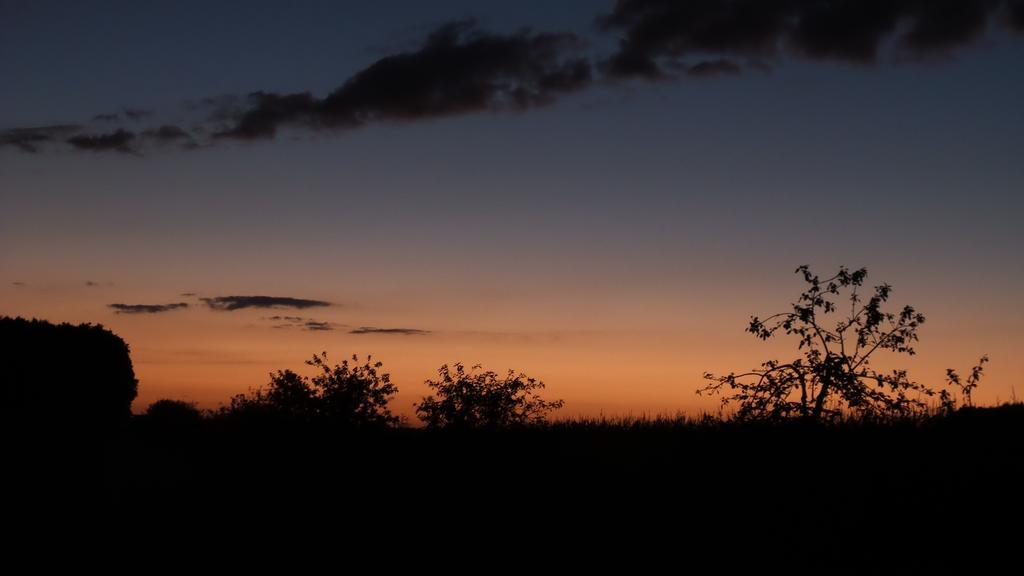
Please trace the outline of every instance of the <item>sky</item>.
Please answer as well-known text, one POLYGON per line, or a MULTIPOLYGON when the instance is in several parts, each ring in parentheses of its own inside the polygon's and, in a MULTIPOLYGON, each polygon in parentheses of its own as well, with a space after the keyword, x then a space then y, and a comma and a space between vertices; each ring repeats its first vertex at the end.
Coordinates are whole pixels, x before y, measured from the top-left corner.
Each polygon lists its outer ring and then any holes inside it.
POLYGON ((992 358, 975 400, 990 403, 1024 395, 1024 318, 1023 210, 1024 3, 1011 0, 927 2, 642 0, 475 2, 59 2, 0 1, 0 314, 106 325, 128 342, 140 385, 136 411, 158 398, 180 398, 212 408, 325 350, 333 360, 373 354, 400 388, 392 409, 408 416, 442 363, 524 372, 547 383, 546 397, 566 399, 563 415, 693 414, 717 408, 717 399, 696 396, 704 372, 745 371, 768 359, 796 356, 795 341, 763 342, 744 332, 751 316, 785 311, 803 288, 797 265, 828 275, 842 266, 868 268, 867 284, 891 283, 893 306, 911 304, 927 316, 915 357, 887 359, 922 382, 941 387, 946 367, 966 372, 983 353, 992 358))

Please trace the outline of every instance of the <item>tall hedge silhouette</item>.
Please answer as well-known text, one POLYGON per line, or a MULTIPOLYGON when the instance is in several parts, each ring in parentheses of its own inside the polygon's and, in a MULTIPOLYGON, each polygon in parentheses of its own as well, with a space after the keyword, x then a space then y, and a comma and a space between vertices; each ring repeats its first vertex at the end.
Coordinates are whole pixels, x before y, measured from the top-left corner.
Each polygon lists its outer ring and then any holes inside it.
POLYGON ((131 417, 131 404, 137 393, 137 383, 127 345, 121 338, 100 325, 86 324, 56 324, 34 319, 2 317, 0 321, 0 412, 5 422, 23 427, 53 430, 67 430, 79 434, 112 431, 131 417))

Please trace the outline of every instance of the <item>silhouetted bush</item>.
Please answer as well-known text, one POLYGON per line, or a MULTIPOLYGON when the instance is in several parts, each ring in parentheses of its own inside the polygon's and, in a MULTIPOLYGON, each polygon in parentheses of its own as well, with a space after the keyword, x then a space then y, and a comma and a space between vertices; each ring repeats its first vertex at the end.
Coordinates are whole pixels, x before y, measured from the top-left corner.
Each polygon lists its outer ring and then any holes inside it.
POLYGON ((78 434, 115 428, 131 417, 131 404, 137 393, 137 384, 127 344, 119 337, 99 325, 52 324, 44 321, 5 317, 0 319, 0 408, 6 421, 52 429, 72 429, 78 434))
POLYGON ((967 377, 963 378, 954 369, 947 369, 947 385, 955 390, 959 390, 959 398, 945 390, 940 391, 940 400, 943 411, 949 414, 957 409, 958 404, 963 408, 973 407, 972 392, 979 384, 984 370, 984 366, 989 360, 988 355, 983 355, 967 377))
POLYGON ((203 412, 192 402, 169 399, 160 399, 150 404, 145 413, 145 418, 150 422, 156 425, 168 427, 177 427, 194 426, 203 420, 203 412))
POLYGON ((446 364, 439 369, 440 380, 425 382, 435 393, 424 398, 416 407, 417 416, 430 428, 493 428, 546 423, 547 414, 564 406, 563 400, 545 401, 534 391, 545 388, 543 382, 510 370, 504 378, 499 378, 495 372, 466 372, 463 364, 457 363, 452 369, 446 364))
POLYGON ((397 387, 391 382, 389 374, 381 372, 382 362, 373 362, 369 356, 364 364, 358 365, 358 356, 352 355, 352 365, 345 359, 341 364, 329 365, 326 352, 305 362, 320 371, 311 378, 288 370, 273 372, 269 383, 265 388, 233 397, 228 407, 222 410, 222 415, 259 419, 275 419, 294 422, 326 422, 347 427, 377 427, 395 425, 400 419, 392 414, 386 405, 397 391, 397 387))
MULTIPOLYGON (((721 376, 705 373, 704 377, 711 381, 700 393, 718 393, 728 389, 731 393, 723 398, 723 404, 738 402, 738 419, 776 420, 796 417, 815 421, 852 416, 862 419, 907 418, 926 415, 929 409, 926 399, 938 395, 943 409, 948 412, 956 408, 955 398, 946 391, 938 392, 909 378, 905 370, 876 371, 871 364, 876 352, 885 351, 914 355, 918 329, 926 318, 911 306, 905 306, 896 313, 883 310, 893 288, 887 284, 877 285, 866 301, 859 292, 868 272, 863 268, 852 272, 842 266, 833 277, 822 280, 804 265, 796 270, 808 285, 788 312, 777 313, 766 318, 752 317, 747 331, 764 341, 780 333, 795 337, 803 357, 786 362, 770 360, 750 372, 721 376), (831 314, 839 314, 838 321, 828 322, 831 314)), ((964 400, 969 404, 971 392, 977 385, 988 357, 984 357, 963 382, 953 369, 947 371, 949 384, 960 388, 964 400)))

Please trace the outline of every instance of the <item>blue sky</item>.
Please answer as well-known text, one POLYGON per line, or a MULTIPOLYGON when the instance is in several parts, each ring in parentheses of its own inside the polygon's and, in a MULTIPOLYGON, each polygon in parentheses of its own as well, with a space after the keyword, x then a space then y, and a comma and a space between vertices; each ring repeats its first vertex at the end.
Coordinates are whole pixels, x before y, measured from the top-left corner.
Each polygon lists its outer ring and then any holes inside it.
MULTIPOLYGON (((990 371, 1007 396, 1024 326, 1021 212, 1024 76, 1018 72, 1024 53, 1020 37, 998 28, 970 45, 921 60, 886 51, 877 65, 809 60, 782 53, 768 72, 749 68, 723 77, 612 81, 595 72, 595 84, 540 108, 447 116, 416 122, 387 121, 338 132, 284 126, 276 139, 222 144, 197 150, 159 149, 140 155, 56 149, 30 155, 0 146, 0 270, 7 313, 119 324, 94 292, 68 288, 89 281, 110 283, 105 299, 138 303, 170 302, 181 294, 273 293, 343 302, 332 321, 423 329, 442 334, 475 332, 612 334, 569 355, 573 362, 599 362, 609 349, 651 349, 655 339, 692 347, 708 330, 741 340, 745 317, 782 306, 798 292, 791 270, 806 262, 820 269, 863 266, 937 321, 934 350, 964 349, 957 366, 996 349, 990 371)), ((612 9, 611 2, 496 2, 372 3, 134 3, 0 2, 0 130, 69 122, 111 129, 93 116, 135 108, 153 111, 151 117, 127 128, 191 121, 190 101, 257 90, 324 96, 355 73, 388 54, 417 50, 426 35, 445 21, 474 17, 483 31, 509 34, 526 25, 537 31, 575 32, 588 42, 583 52, 596 61, 614 52, 619 34, 597 30, 595 17, 612 9)), ((693 390, 702 370, 730 360, 703 348, 689 356, 665 358, 656 386, 693 390)), ((430 372, 443 358, 440 346, 382 340, 411 379, 430 372)), ((588 372, 559 365, 546 340, 522 356, 570 383, 564 394, 581 396, 588 372)), ((180 321, 153 317, 125 327, 153 359, 182 343, 144 344, 160 323, 180 321)), ((479 344, 479 356, 504 362, 512 353, 491 341, 479 344)), ((651 393, 635 407, 669 407, 681 397, 651 393)), ((302 341, 311 353, 325 346, 351 346, 351 340, 302 341)), ((274 345, 238 326, 229 338, 274 345)), ((173 393, 172 381, 153 372, 162 393, 173 393)), ((203 399, 241 387, 242 377, 203 399)), ((749 365, 763 359, 751 342, 749 365)), ((273 360, 296 363, 303 358, 284 355, 273 360)))

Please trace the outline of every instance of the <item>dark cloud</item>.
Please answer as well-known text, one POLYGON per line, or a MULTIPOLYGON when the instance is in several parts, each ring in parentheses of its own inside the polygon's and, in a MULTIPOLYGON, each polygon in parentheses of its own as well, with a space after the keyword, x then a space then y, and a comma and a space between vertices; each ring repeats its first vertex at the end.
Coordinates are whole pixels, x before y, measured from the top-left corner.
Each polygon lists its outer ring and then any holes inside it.
POLYGON ((0 131, 0 146, 13 146, 26 153, 37 153, 41 145, 62 140, 82 128, 78 125, 53 125, 51 126, 16 128, 0 131))
POLYGON ((184 297, 193 297, 197 295, 197 293, 193 292, 186 292, 179 294, 184 297))
POLYGON ((152 116, 153 112, 152 110, 138 108, 125 107, 122 110, 126 118, 133 121, 140 121, 152 116))
POLYGON ((315 307, 331 306, 329 302, 314 300, 273 296, 220 296, 222 297, 200 298, 209 307, 214 310, 231 311, 249 308, 286 308, 305 309, 315 307))
MULTIPOLYGON (((343 130, 377 122, 409 122, 484 111, 523 110, 545 105, 592 84, 591 60, 581 53, 584 43, 574 34, 521 32, 495 35, 478 29, 472 21, 446 23, 431 33, 419 48, 383 57, 355 74, 323 98, 309 92, 279 93, 257 91, 247 97, 224 95, 184 103, 191 119, 184 127, 170 124, 104 133, 85 133, 80 125, 63 125, 0 130, 0 147, 10 146, 31 154, 50 143, 65 143, 76 149, 140 154, 145 148, 174 143, 191 150, 225 139, 253 140, 272 137, 285 126, 316 130, 343 130)), ((870 64, 877 62, 883 53, 918 58, 941 57, 980 38, 990 27, 999 26, 1024 33, 1024 0, 617 0, 610 13, 597 18, 603 30, 621 35, 618 48, 600 67, 610 79, 633 77, 659 79, 686 76, 701 78, 738 74, 742 68, 767 70, 781 56, 870 64)), ((153 116, 153 110, 125 107, 118 113, 96 115, 94 122, 142 121, 153 116)))
POLYGON ((274 316, 268 317, 265 319, 275 321, 284 321, 298 323, 304 322, 306 319, 302 317, 294 316, 282 316, 276 315, 274 316))
POLYGON ((305 329, 311 331, 329 331, 334 330, 337 325, 331 322, 321 321, 314 321, 310 320, 305 322, 304 325, 305 329))
POLYGON ((142 131, 142 136, 164 142, 172 142, 178 140, 191 138, 188 132, 178 126, 172 125, 163 125, 159 127, 142 131))
MULTIPOLYGON (((242 139, 271 138, 281 126, 290 125, 321 129, 345 129, 383 120, 412 121, 489 110, 520 110, 552 103, 560 95, 584 88, 591 81, 591 68, 588 59, 572 55, 582 44, 576 36, 569 34, 536 34, 525 30, 511 35, 490 34, 477 30, 471 22, 448 23, 433 32, 419 50, 392 55, 381 59, 351 77, 340 87, 321 99, 307 92, 290 94, 252 93, 248 108, 215 136, 242 139)), ((231 109, 220 106, 220 113, 231 109)))
POLYGON ((345 325, 327 321, 322 321, 296 316, 288 316, 274 315, 263 319, 280 322, 272 327, 277 328, 297 328, 309 331, 331 331, 336 329, 345 325))
POLYGON ((11 285, 18 287, 22 287, 26 286, 26 283, 24 282, 16 281, 11 283, 13 284, 11 285))
POLYGON ((174 310, 183 309, 188 307, 188 303, 152 304, 129 304, 115 303, 107 305, 111 308, 117 311, 117 313, 134 314, 150 314, 166 312, 174 310))
POLYGON ((192 135, 182 128, 177 125, 162 125, 157 128, 148 129, 142 132, 141 136, 151 142, 159 145, 176 144, 180 144, 185 149, 194 149, 199 147, 199 144, 192 135))
POLYGON ((110 151, 124 153, 138 153, 137 144, 140 136, 148 141, 161 144, 178 142, 187 147, 194 147, 196 141, 186 130, 174 125, 164 125, 146 130, 138 134, 132 131, 121 129, 105 133, 88 133, 82 132, 83 127, 79 125, 58 125, 39 127, 10 129, 5 131, 0 131, 0 148, 5 145, 15 147, 23 152, 32 153, 38 152, 44 144, 62 142, 78 150, 93 151, 110 151))
POLYGON ((387 328, 365 327, 360 327, 350 331, 351 334, 382 334, 405 335, 426 335, 430 334, 430 331, 417 329, 401 328, 387 328))
POLYGON ((135 135, 133 132, 120 129, 114 132, 103 134, 80 134, 67 139, 67 143, 80 150, 97 151, 115 151, 123 153, 131 153, 135 152, 131 145, 135 139, 135 135))
POLYGON ((1007 19, 1008 25, 1017 32, 1024 32, 1024 0, 1014 0, 1010 2, 1009 1, 1007 19))
POLYGON ((897 48, 919 57, 941 56, 980 37, 993 17, 1005 7, 1009 7, 1007 23, 1019 29, 1023 11, 1019 0, 619 0, 611 13, 599 19, 602 29, 623 32, 618 50, 603 66, 612 77, 642 77, 654 79, 672 76, 673 64, 688 56, 737 56, 758 59, 773 58, 783 51, 799 56, 869 64, 875 62, 888 40, 894 40, 897 48))
POLYGON ((710 77, 726 75, 734 75, 739 74, 741 70, 740 66, 731 60, 725 59, 717 59, 700 62, 692 66, 687 69, 687 75, 693 77, 710 77))

